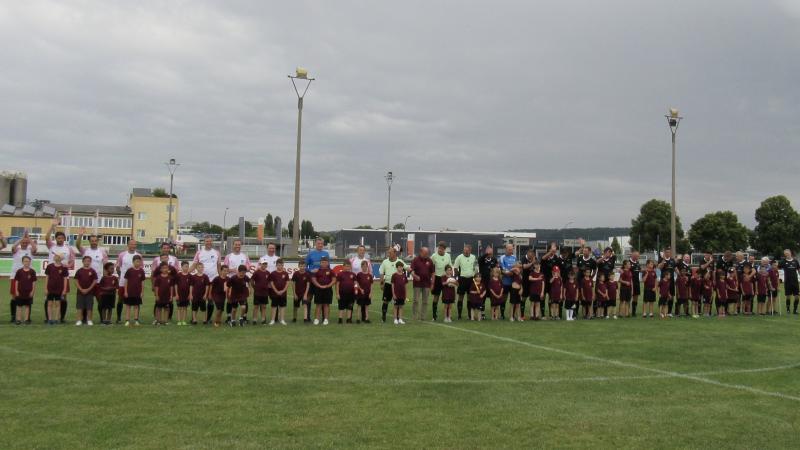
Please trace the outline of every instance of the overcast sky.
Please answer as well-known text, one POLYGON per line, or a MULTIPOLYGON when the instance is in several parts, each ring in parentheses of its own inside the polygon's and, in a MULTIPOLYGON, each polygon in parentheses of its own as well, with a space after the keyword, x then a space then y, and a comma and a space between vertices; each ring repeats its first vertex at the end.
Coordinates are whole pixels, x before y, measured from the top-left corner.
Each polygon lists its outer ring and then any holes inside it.
POLYGON ((224 207, 231 207, 227 220, 242 215, 253 221, 269 212, 288 220, 292 215, 297 108, 296 96, 286 75, 302 64, 316 79, 305 98, 300 215, 320 229, 386 224, 386 170, 394 171, 392 223, 411 215, 408 228, 490 230, 529 227, 627 226, 645 200, 670 197, 670 136, 664 115, 669 106, 679 107, 684 118, 678 134, 678 212, 686 226, 707 212, 729 208, 748 226, 754 226, 753 210, 768 195, 785 194, 797 204, 800 182, 800 0, 443 2, 427 1, 378 2, 230 1, 201 2, 11 1, 0 3, 0 147, 3 169, 28 172, 30 197, 72 203, 124 204, 131 187, 168 187, 168 173, 163 163, 173 156, 181 163, 174 180, 181 201, 181 220, 222 222, 224 207))

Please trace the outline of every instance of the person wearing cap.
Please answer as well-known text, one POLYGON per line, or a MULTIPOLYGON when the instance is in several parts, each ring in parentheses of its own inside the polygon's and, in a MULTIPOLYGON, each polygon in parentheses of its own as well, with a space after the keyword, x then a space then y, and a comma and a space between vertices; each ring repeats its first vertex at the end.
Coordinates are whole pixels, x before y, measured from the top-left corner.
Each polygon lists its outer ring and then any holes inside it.
POLYGON ((434 280, 431 292, 433 297, 432 304, 432 318, 435 322, 438 317, 438 303, 442 291, 444 279, 442 278, 446 276, 446 268, 453 265, 450 254, 446 252, 447 245, 444 241, 440 241, 437 245, 437 251, 431 256, 434 266, 434 280))

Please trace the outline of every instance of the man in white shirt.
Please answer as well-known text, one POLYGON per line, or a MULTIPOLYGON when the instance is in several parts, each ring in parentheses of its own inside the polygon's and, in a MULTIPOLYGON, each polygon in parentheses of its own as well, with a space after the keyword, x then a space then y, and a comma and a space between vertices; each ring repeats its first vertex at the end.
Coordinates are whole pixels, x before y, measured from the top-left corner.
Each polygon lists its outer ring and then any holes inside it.
POLYGON ((98 281, 103 275, 103 267, 108 261, 108 256, 107 251, 99 246, 99 236, 95 235, 89 235, 89 247, 87 248, 82 246, 83 237, 85 233, 86 229, 82 227, 79 232, 76 243, 77 248, 82 257, 89 256, 92 260, 91 267, 95 270, 98 275, 98 281))
POLYGON ((52 264, 56 254, 61 254, 62 258, 62 263, 69 269, 74 269, 75 257, 75 251, 66 241, 66 236, 62 231, 56 232, 55 231, 59 222, 58 217, 54 218, 51 226, 46 236, 46 243, 48 250, 48 263, 52 264), (55 232, 55 241, 51 239, 54 232, 55 232))
POLYGON ((370 272, 371 274, 372 268, 370 259, 366 257, 366 250, 364 245, 359 245, 357 248, 357 255, 351 258, 350 259, 351 267, 351 271, 356 275, 362 272, 361 266, 363 262, 367 262, 370 272))
POLYGON ((151 271, 151 277, 154 277, 157 273, 157 269, 161 264, 163 255, 167 257, 168 265, 176 269, 176 271, 180 271, 180 263, 176 256, 171 253, 172 248, 171 244, 167 242, 163 242, 160 247, 160 255, 154 258, 150 265, 151 271))
POLYGON ((222 259, 219 251, 213 248, 213 239, 207 235, 204 239, 204 245, 196 253, 191 267, 191 271, 194 271, 198 263, 202 263, 204 267, 204 272, 208 277, 211 282, 218 276, 220 267, 222 263, 222 259))
POLYGON ((127 270, 133 267, 133 258, 138 255, 141 257, 140 253, 136 250, 137 246, 135 239, 130 239, 127 245, 127 249, 119 254, 115 265, 117 273, 119 277, 119 289, 116 308, 117 316, 117 324, 121 323, 121 317, 123 306, 124 287, 126 283, 125 274, 127 270))
POLYGON ((276 271, 277 267, 277 260, 280 258, 276 254, 276 248, 275 244, 271 243, 267 245, 267 254, 260 257, 259 262, 259 266, 263 263, 267 263, 267 269, 270 273, 276 271))

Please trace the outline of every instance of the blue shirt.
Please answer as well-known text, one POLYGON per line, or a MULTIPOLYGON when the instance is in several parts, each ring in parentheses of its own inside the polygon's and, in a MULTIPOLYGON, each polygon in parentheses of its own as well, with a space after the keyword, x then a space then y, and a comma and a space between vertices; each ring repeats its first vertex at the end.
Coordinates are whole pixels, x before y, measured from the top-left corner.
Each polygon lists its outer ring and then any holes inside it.
POLYGON ((324 250, 317 250, 315 249, 310 251, 307 255, 305 260, 308 271, 312 272, 316 272, 320 267, 320 262, 323 257, 329 257, 329 253, 324 250))
POLYGON ((511 271, 516 263, 517 259, 515 255, 502 255, 499 259, 499 263, 501 270, 504 274, 502 280, 503 286, 510 286, 514 280, 511 276, 505 275, 505 272, 511 271))

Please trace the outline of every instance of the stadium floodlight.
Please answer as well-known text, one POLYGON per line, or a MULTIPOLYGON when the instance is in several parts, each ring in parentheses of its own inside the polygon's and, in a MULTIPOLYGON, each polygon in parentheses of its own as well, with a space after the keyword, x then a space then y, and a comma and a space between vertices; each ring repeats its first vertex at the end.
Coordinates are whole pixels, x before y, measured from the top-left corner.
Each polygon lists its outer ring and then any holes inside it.
POLYGON ((385 177, 388 189, 387 217, 386 239, 386 243, 387 253, 389 248, 392 244, 391 237, 391 221, 390 217, 391 211, 391 187, 394 180, 394 176, 392 171, 388 171, 385 177))
POLYGON ((171 158, 168 163, 165 163, 170 173, 169 205, 168 220, 168 226, 167 241, 171 243, 173 242, 172 238, 173 220, 173 188, 174 174, 180 164, 176 163, 176 158, 171 158))
POLYGON ((300 186, 301 139, 302 121, 303 100, 314 78, 309 78, 307 69, 301 67, 297 67, 294 76, 288 75, 292 82, 293 86, 298 98, 298 111, 297 134, 296 156, 294 202, 294 209, 292 229, 292 241, 291 246, 287 254, 290 257, 296 257, 298 252, 300 228, 299 206, 300 186), (302 95, 298 87, 298 80, 306 82, 304 89, 301 82, 302 95))
POLYGON ((677 108, 669 108, 669 112, 666 116, 672 139, 672 181, 671 204, 671 239, 670 243, 673 254, 677 251, 676 246, 676 135, 679 124, 682 119, 677 108))

